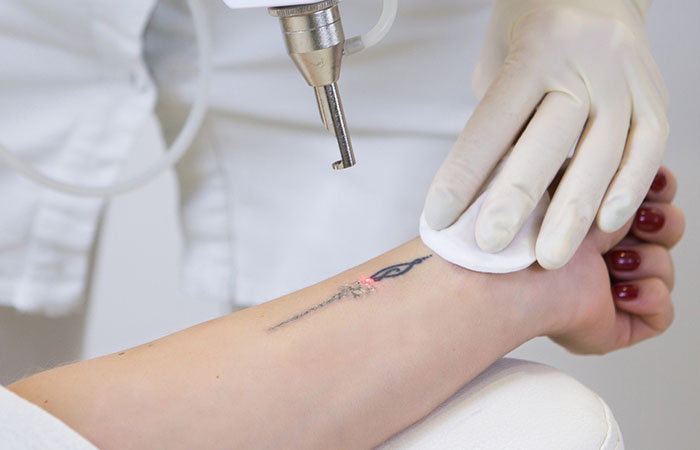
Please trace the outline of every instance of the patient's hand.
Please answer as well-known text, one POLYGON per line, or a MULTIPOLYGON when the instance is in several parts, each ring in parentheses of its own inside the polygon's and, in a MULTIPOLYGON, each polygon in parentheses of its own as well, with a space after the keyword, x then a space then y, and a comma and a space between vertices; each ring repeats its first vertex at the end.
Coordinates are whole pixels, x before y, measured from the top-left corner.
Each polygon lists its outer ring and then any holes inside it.
POLYGON ((551 321, 543 333, 571 351, 578 353, 604 353, 635 344, 645 339, 662 334, 674 320, 670 294, 674 281, 674 270, 669 250, 680 240, 685 226, 683 213, 670 203, 676 192, 677 183, 672 173, 666 168, 662 168, 635 219, 619 232, 607 234, 594 227, 570 263, 562 269, 549 271, 534 267, 528 270, 536 293, 543 299, 553 300, 551 321))

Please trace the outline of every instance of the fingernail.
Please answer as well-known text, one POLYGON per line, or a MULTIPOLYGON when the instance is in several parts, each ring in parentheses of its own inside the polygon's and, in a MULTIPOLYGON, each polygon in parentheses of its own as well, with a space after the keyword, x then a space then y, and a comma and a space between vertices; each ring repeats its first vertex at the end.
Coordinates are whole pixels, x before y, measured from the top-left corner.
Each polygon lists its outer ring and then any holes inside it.
POLYGON ((655 177, 651 186, 650 190, 654 192, 659 192, 663 190, 667 185, 667 179, 664 173, 659 172, 655 177))
POLYGON ((441 189, 437 189, 430 193, 425 206, 425 215, 426 221, 431 228, 435 230, 441 230, 450 226, 460 214, 455 211, 459 211, 459 202, 454 194, 448 190, 441 189))
POLYGON ((613 292, 616 299, 623 301, 629 301, 638 298, 639 290, 638 286, 631 284, 626 285, 617 285, 613 287, 613 292))
POLYGON ((602 231, 609 233, 615 232, 623 226, 631 217, 638 205, 633 205, 631 196, 624 194, 620 194, 606 201, 601 210, 599 218, 599 225, 602 231))
POLYGON ((504 201, 494 200, 490 202, 488 198, 482 207, 476 222, 476 239, 477 243, 482 250, 491 253, 499 252, 508 246, 512 240, 520 224, 520 212, 517 206, 504 201))
POLYGON ((617 250, 609 253, 607 256, 608 261, 612 268, 619 271, 632 271, 637 269, 641 263, 641 257, 636 251, 628 250, 617 250))
POLYGON ((539 264, 544 268, 548 270, 558 269, 566 264, 574 254, 585 236, 585 232, 581 231, 583 221, 576 211, 570 209, 563 215, 563 219, 558 222, 554 221, 548 224, 541 229, 536 245, 536 254, 539 264))
POLYGON ((650 208, 641 208, 637 213, 635 221, 635 227, 644 232, 657 232, 665 225, 665 218, 662 212, 656 209, 650 208))
POLYGON ((501 251, 509 244, 512 239, 511 232, 500 223, 496 223, 488 227, 478 227, 476 231, 476 241, 480 248, 485 251, 491 253, 495 253, 501 251))

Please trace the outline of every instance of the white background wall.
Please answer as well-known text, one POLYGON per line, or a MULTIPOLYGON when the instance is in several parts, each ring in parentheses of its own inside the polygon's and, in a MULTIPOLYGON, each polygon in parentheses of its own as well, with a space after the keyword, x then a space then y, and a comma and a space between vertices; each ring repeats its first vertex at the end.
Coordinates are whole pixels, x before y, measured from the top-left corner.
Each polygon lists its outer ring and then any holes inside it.
MULTIPOLYGON (((672 98, 670 117, 672 130, 666 162, 681 180, 677 202, 687 214, 688 230, 682 243, 674 252, 677 270, 677 285, 674 295, 677 315, 675 325, 662 337, 642 344, 632 349, 601 357, 583 357, 570 355, 544 339, 533 341, 515 352, 513 356, 544 362, 568 372, 602 395, 610 405, 621 425, 628 449, 698 449, 700 445, 700 328, 696 323, 700 317, 700 257, 700 206, 697 199, 700 194, 700 33, 700 2, 693 0, 656 0, 648 19, 650 41, 668 84, 672 98)), ((178 261, 181 248, 173 176, 168 174, 139 191, 116 199, 108 211, 96 260, 96 271, 87 313, 57 321, 22 316, 0 309, 0 340, 11 338, 17 342, 12 354, 3 354, 2 361, 17 361, 17 371, 4 367, 1 383, 39 367, 78 357, 79 343, 84 336, 84 357, 93 357, 144 342, 227 312, 226 306, 195 301, 178 292, 178 261)), ((132 169, 152 161, 163 149, 156 126, 151 122, 143 131, 130 163, 132 169)))

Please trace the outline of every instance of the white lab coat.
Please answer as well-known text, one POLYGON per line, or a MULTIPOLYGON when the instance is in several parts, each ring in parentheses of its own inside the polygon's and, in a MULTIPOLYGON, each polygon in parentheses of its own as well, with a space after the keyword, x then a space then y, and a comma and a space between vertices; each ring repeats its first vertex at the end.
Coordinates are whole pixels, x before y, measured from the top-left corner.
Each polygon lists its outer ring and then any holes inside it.
MULTIPOLYGON (((357 167, 337 174, 329 166, 338 157, 335 140, 321 125, 312 92, 286 55, 278 23, 263 9, 231 10, 218 1, 204 1, 212 31, 214 75, 211 93, 211 110, 191 151, 178 166, 186 246, 183 263, 183 285, 194 295, 250 306, 311 284, 371 257, 417 235, 417 221, 429 182, 475 104, 469 85, 486 21, 490 0, 402 0, 394 29, 380 45, 345 59, 340 86, 358 161, 357 167)), ((5 59, 0 75, 0 141, 52 175, 69 181, 107 185, 115 180, 138 127, 151 112, 158 94, 158 114, 168 139, 175 135, 192 99, 197 57, 189 14, 182 0, 161 1, 151 16, 154 1, 75 0, 58 4, 47 0, 7 1, 0 3, 0 53, 5 59), (142 34, 148 19, 144 59, 142 34)), ((49 192, 0 167, 0 302, 26 311, 65 312, 81 302, 90 272, 90 258, 104 202, 49 192)), ((347 36, 365 31, 377 20, 381 7, 380 0, 355 0, 341 5, 347 36)))

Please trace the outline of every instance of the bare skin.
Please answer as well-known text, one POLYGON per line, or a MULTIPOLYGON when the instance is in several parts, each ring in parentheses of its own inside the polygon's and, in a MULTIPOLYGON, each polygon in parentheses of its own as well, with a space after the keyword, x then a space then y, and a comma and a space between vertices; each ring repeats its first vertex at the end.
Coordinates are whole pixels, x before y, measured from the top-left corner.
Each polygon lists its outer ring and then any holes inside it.
POLYGON ((662 333, 674 318, 669 294, 673 284, 673 269, 668 251, 681 237, 684 225, 682 213, 669 204, 677 186, 670 171, 662 169, 668 184, 661 191, 649 193, 648 205, 665 215, 665 225, 657 232, 643 232, 637 224, 610 235, 593 229, 571 262, 558 271, 545 271, 536 265, 522 272, 498 276, 470 272, 445 262, 416 239, 347 272, 277 300, 206 323, 124 352, 43 372, 11 385, 10 389, 52 413, 101 448, 137 449, 146 448, 338 448, 371 448, 420 419, 499 358, 533 337, 547 335, 576 353, 605 353, 662 333), (636 270, 621 272, 609 267, 604 256, 622 240, 621 248, 637 250, 643 262, 636 270), (613 284, 635 285, 639 289, 636 299, 624 301, 614 296, 609 276, 613 275, 613 284), (381 272, 397 274, 395 265, 401 265, 398 276, 381 278, 381 272))

